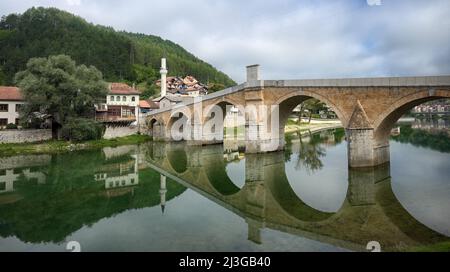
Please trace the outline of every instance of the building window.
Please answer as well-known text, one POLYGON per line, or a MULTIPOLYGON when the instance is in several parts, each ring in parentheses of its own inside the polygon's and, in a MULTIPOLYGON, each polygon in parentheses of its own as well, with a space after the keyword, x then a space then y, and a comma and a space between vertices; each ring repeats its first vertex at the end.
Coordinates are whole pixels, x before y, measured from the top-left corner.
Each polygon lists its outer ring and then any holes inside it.
POLYGON ((119 107, 115 106, 117 107, 110 106, 109 108, 108 106, 108 115, 111 116, 121 116, 121 109, 119 105, 119 107))
POLYGON ((1 118, 0 121, 0 127, 5 126, 7 125, 8 119, 4 118, 1 118))
POLYGON ((17 125, 18 127, 19 123, 19 118, 16 118, 15 121, 15 125, 17 125))
POLYGON ((5 191, 6 189, 6 182, 2 182, 1 184, 0 182, 0 191, 5 191))
POLYGON ((8 112, 8 104, 0 104, 0 112, 8 112))
POLYGON ((114 96, 110 96, 110 100, 113 101, 114 101, 114 96))
POLYGON ((133 103, 135 101, 135 97, 133 95, 132 99, 133 103))
POLYGON ((118 101, 120 101, 120 96, 117 96, 116 99, 118 101))
POLYGON ((22 104, 16 104, 15 107, 15 112, 19 112, 22 107, 22 104))
POLYGON ((126 101, 126 96, 123 96, 122 99, 122 101, 126 101))
POLYGON ((133 117, 135 116, 135 112, 134 108, 123 108, 123 116, 126 117, 133 117))

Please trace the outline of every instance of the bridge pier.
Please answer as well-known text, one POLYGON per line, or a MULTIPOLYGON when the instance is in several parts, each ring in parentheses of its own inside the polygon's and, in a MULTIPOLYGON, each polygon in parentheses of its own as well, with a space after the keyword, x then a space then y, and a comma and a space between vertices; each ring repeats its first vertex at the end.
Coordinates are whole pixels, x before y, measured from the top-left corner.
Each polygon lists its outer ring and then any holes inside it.
POLYGON ((151 135, 154 141, 165 141, 166 139, 165 130, 164 125, 156 122, 150 130, 150 137, 151 135))
POLYGON ((390 180, 390 164, 386 164, 374 167, 360 168, 349 169, 349 185, 347 194, 347 198, 351 206, 357 206, 374 205, 376 202, 375 195, 376 197, 376 184, 385 180, 390 180))
POLYGON ((370 167, 386 163, 390 161, 389 142, 387 141, 381 144, 376 142, 373 136, 374 129, 346 129, 347 140, 348 148, 348 161, 349 167, 355 168, 358 167, 370 167))
MULTIPOLYGON (((245 130, 245 137, 246 153, 263 153, 279 151, 283 150, 285 142, 284 137, 284 127, 280 129, 274 128, 276 131, 272 133, 272 130, 268 131, 268 124, 252 124, 252 122, 246 121, 245 130)), ((268 120, 264 120, 264 122, 268 122, 268 120)))

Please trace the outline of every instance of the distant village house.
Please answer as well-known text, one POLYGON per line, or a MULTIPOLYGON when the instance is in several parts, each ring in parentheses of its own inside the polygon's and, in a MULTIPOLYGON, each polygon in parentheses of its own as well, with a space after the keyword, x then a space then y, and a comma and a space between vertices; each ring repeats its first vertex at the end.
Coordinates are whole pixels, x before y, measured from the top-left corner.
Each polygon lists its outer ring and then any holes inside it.
MULTIPOLYGON (((195 97, 204 95, 208 94, 208 87, 204 84, 201 83, 196 79, 192 76, 186 76, 185 78, 179 77, 167 77, 166 81, 167 83, 167 93, 169 94, 183 96, 188 96, 195 97)), ((160 79, 155 82, 157 86, 161 87, 161 81, 160 79)))
POLYGON ((12 87, 0 86, 0 128, 5 128, 9 124, 14 124, 19 125, 19 111, 20 107, 24 104, 24 100, 21 94, 19 89, 16 87, 12 87))

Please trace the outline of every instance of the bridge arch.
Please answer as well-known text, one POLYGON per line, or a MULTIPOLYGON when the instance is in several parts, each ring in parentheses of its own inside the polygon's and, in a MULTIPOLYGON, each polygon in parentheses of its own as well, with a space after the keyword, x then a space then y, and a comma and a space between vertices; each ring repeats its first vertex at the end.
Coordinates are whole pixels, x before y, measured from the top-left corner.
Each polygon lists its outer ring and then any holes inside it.
POLYGON ((313 98, 318 100, 324 103, 329 107, 336 113, 337 117, 343 126, 346 127, 348 123, 347 116, 331 101, 327 98, 322 95, 309 91, 305 91, 301 89, 289 93, 279 98, 274 104, 279 105, 279 133, 278 131, 279 139, 279 149, 283 149, 285 144, 285 127, 287 123, 289 117, 297 106, 307 100, 313 98))
POLYGON ((166 148, 166 157, 169 165, 172 169, 175 172, 180 175, 182 175, 187 172, 188 168, 188 155, 185 150, 183 145, 172 143, 173 144, 169 144, 168 148, 166 148))
POLYGON ((229 176, 226 169, 227 164, 224 158, 224 151, 222 146, 216 145, 212 145, 207 147, 203 147, 205 152, 202 159, 202 166, 210 184, 219 195, 226 196, 231 196, 236 194, 240 192, 242 188, 238 187, 229 176))
POLYGON ((166 136, 164 134, 165 130, 165 126, 163 120, 160 118, 152 117, 154 118, 148 119, 147 120, 147 127, 149 128, 149 132, 150 136, 154 138, 154 140, 158 139, 162 139, 166 136))
POLYGON ((191 136, 192 122, 192 114, 188 107, 181 107, 173 111, 170 115, 169 115, 165 132, 166 138, 172 141, 176 141, 189 140, 191 136))
POLYGON ((224 133, 225 123, 227 120, 227 110, 233 107, 237 109, 237 118, 241 118, 245 123, 244 110, 244 105, 240 104, 237 100, 230 98, 223 98, 222 100, 216 101, 205 107, 204 113, 202 117, 203 130, 203 134, 207 137, 212 138, 217 141, 223 141, 224 137, 224 133), (215 118, 219 108, 221 113, 221 118, 220 122, 215 122, 211 127, 211 124, 208 124, 209 121, 215 118))
POLYGON ((328 106, 334 111, 344 127, 346 127, 348 122, 347 117, 334 103, 324 96, 320 94, 313 92, 300 89, 296 91, 288 93, 277 100, 275 104, 280 106, 280 129, 283 125, 283 130, 286 122, 289 116, 295 108, 301 103, 309 99, 313 98, 318 100, 324 103, 328 106))
MULTIPOLYGON (((312 207, 307 204, 299 197, 290 184, 286 173, 284 160, 277 158, 278 163, 272 165, 264 171, 265 179, 265 184, 270 192, 271 195, 280 208, 290 216, 304 223, 324 223, 338 215, 346 206, 348 204, 347 197, 342 203, 336 212, 329 212, 321 211, 312 207)), ((283 152, 276 152, 278 153, 267 154, 267 156, 284 156, 283 152)))
POLYGON ((429 101, 440 99, 450 98, 450 92, 441 90, 425 89, 420 91, 401 98, 396 101, 392 104, 385 110, 380 115, 374 122, 374 139, 376 143, 381 144, 388 144, 390 132, 393 127, 398 120, 406 113, 414 107, 429 101))

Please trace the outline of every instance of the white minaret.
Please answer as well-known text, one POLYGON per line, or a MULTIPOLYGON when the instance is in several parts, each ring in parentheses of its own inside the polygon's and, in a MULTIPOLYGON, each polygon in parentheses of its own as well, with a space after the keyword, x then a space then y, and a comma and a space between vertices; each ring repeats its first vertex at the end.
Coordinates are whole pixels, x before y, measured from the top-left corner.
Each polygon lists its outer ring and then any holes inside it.
POLYGON ((161 78, 161 97, 167 96, 166 95, 167 91, 167 87, 166 78, 168 72, 166 64, 166 58, 162 58, 161 61, 161 66, 160 70, 161 78))
POLYGON ((162 213, 164 214, 165 207, 166 201, 166 191, 167 193, 166 184, 166 176, 165 176, 161 174, 160 177, 160 202, 162 213))

